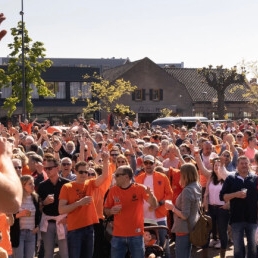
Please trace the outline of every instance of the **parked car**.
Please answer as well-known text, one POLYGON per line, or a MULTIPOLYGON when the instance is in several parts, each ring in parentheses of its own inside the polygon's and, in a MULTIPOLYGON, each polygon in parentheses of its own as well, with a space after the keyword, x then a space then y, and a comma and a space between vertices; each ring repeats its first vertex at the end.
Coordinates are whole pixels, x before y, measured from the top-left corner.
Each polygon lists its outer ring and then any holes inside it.
POLYGON ((200 120, 202 122, 207 122, 209 121, 208 118, 204 117, 196 117, 192 116, 194 117, 167 117, 155 119, 151 124, 151 127, 154 128, 158 126, 165 128, 167 128, 170 124, 174 124, 176 127, 180 127, 184 125, 190 128, 196 125, 196 120, 200 120))

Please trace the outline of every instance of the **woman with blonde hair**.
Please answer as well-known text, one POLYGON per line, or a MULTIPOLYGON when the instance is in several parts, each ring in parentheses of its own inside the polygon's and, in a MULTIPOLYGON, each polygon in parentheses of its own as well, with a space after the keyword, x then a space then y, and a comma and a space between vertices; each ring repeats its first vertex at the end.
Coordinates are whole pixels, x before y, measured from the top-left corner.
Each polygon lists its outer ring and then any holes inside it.
POLYGON ((174 223, 172 228, 172 232, 176 233, 176 239, 175 243, 176 255, 177 258, 190 258, 191 254, 191 245, 189 235, 189 233, 193 228, 199 218, 199 204, 201 196, 201 187, 199 183, 199 176, 197 171, 196 166, 191 163, 186 163, 181 166, 180 171, 181 174, 180 179, 180 183, 183 189, 176 200, 176 203, 174 204, 169 200, 165 202, 165 206, 168 210, 172 210, 174 214, 174 223))
POLYGON ((14 224, 11 228, 11 240, 13 249, 13 253, 15 258, 33 258, 35 253, 36 235, 39 229, 40 216, 38 196, 34 190, 34 180, 32 176, 28 175, 25 175, 20 178, 22 184, 23 190, 23 197, 21 206, 18 213, 14 214, 15 220, 14 224))

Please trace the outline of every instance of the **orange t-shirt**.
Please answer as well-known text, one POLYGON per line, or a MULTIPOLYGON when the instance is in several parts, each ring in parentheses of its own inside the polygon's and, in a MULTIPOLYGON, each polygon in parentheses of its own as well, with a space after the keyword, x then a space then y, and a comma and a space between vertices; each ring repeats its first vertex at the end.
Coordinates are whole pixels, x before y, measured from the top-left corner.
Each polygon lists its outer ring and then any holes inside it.
POLYGON ((31 130, 33 125, 32 123, 28 123, 27 125, 21 122, 20 125, 20 126, 22 129, 22 131, 24 131, 28 133, 29 134, 31 134, 31 130))
POLYGON ((110 190, 108 194, 105 203, 103 207, 111 209, 115 205, 121 204, 122 206, 120 213, 114 215, 114 224, 113 235, 116 236, 126 237, 143 235, 144 231, 144 227, 143 204, 143 200, 148 200, 148 195, 145 190, 144 186, 140 184, 132 183, 129 188, 123 189, 115 185, 110 190))
MULTIPOLYGON (((67 215, 67 227, 69 231, 92 225, 99 222, 96 210, 94 201, 88 205, 85 205, 78 207, 67 215)), ((59 200, 66 200, 67 204, 71 204, 77 201, 86 196, 93 196, 94 189, 96 188, 95 183, 96 178, 95 179, 87 180, 82 184, 75 182, 70 182, 63 185, 60 192, 59 200)))
POLYGON ((180 175, 180 170, 172 167, 171 166, 168 172, 168 176, 173 193, 172 202, 175 204, 177 198, 182 191, 183 188, 181 186, 179 182, 180 182, 180 178, 181 174, 180 175))
POLYGON ((0 230, 2 233, 2 241, 0 241, 0 247, 1 247, 7 251, 8 255, 12 255, 12 248, 10 240, 10 233, 9 235, 10 229, 10 225, 9 225, 7 217, 5 213, 0 213, 0 230))
POLYGON ((31 175, 32 174, 30 168, 29 170, 29 166, 27 165, 26 165, 22 167, 22 175, 31 175))

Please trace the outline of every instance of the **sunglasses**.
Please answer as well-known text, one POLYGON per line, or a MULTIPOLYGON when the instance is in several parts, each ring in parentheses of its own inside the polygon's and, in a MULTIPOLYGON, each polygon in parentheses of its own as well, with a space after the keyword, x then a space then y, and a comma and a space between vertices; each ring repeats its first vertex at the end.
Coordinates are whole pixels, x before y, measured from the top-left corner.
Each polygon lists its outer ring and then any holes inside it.
POLYGON ((110 154, 110 155, 115 157, 119 155, 120 154, 110 154))
POLYGON ((71 163, 62 163, 63 166, 67 166, 72 165, 71 163))
POLYGON ((144 164, 147 165, 153 165, 155 163, 148 161, 144 161, 144 164))
POLYGON ((88 171, 88 176, 96 176, 96 174, 94 173, 89 173, 88 171))
POLYGON ((79 170, 78 173, 82 175, 83 174, 88 174, 88 171, 79 170))
POLYGON ((17 169, 22 169, 22 167, 20 166, 16 166, 14 167, 17 171, 17 169))
POLYGON ((125 175, 127 174, 121 173, 116 173, 115 176, 117 178, 121 176, 125 175))
POLYGON ((222 155, 227 158, 229 158, 231 156, 227 154, 222 155))
POLYGON ((117 159, 117 163, 126 163, 126 161, 122 160, 118 161, 117 159))
POLYGON ((242 138, 244 136, 238 135, 237 138, 242 138))
POLYGON ((50 167, 44 167, 45 172, 46 171, 50 171, 54 168, 58 166, 52 166, 50 167))

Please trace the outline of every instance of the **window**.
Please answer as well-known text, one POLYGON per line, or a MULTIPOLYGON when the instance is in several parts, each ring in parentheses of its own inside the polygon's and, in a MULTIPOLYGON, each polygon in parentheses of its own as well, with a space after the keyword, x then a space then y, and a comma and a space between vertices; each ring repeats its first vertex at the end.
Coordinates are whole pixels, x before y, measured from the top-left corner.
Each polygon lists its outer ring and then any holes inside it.
POLYGON ((248 118, 246 117, 251 117, 251 113, 249 112, 244 111, 243 113, 243 117, 248 118))
POLYGON ((141 90, 135 90, 132 94, 132 100, 136 101, 140 101, 145 100, 145 90, 143 89, 139 89, 141 90))
POLYGON ((90 84, 85 83, 81 82, 71 82, 70 85, 70 96, 73 97, 81 99, 91 98, 92 96, 91 92, 90 91, 90 84))
POLYGON ((163 100, 163 90, 159 89, 150 89, 150 94, 149 92, 150 98, 150 100, 157 101, 163 100))
POLYGON ((65 83, 66 82, 46 82, 46 85, 51 92, 55 94, 55 96, 51 97, 43 97, 46 99, 64 99, 66 98, 65 83))
POLYGON ((227 118, 230 118, 228 119, 233 118, 234 118, 234 113, 233 112, 229 112, 226 114, 227 118))

